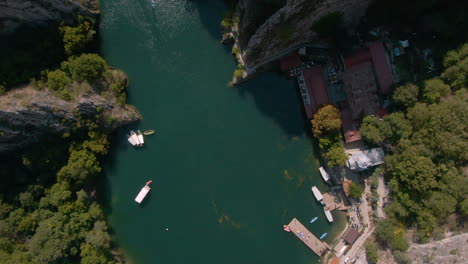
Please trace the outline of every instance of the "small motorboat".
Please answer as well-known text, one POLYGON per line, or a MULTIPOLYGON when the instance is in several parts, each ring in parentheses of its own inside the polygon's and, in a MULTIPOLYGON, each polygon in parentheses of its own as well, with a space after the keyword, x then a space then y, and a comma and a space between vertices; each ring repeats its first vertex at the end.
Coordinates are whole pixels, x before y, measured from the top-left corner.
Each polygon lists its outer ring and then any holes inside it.
POLYGON ((135 199, 136 202, 140 204, 149 192, 152 189, 149 186, 152 182, 150 179, 141 190, 135 199))
POLYGON ((320 240, 324 239, 328 234, 329 233, 325 233, 320 236, 320 240))
POLYGON ((318 220, 318 217, 314 217, 311 221, 310 219, 310 223, 313 223, 318 220))
POLYGON ((155 133, 155 130, 147 130, 142 133, 145 135, 151 135, 155 133))
POLYGON ((139 146, 142 146, 144 143, 144 137, 141 131, 139 130, 137 130, 137 134, 139 142, 140 143, 139 146))
POLYGON ((284 231, 288 232, 292 232, 291 231, 288 225, 283 225, 283 227, 284 231))
POLYGON ((151 0, 151 7, 154 9, 156 5, 155 0, 151 0))

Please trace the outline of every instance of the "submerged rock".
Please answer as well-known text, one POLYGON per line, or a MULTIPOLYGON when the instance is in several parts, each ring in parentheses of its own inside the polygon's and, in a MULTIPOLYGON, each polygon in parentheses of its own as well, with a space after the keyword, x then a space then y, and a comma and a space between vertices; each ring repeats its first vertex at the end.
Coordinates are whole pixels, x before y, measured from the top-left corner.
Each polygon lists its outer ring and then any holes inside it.
POLYGON ((136 121, 141 117, 136 109, 129 105, 120 105, 116 103, 116 98, 107 96, 105 98, 93 91, 89 91, 78 96, 72 101, 66 101, 59 98, 47 90, 37 90, 31 87, 28 86, 13 90, 3 96, 0 96, 0 153, 18 150, 47 136, 61 136, 74 130, 79 119, 85 119, 93 121, 104 131, 111 131, 116 128, 136 121))

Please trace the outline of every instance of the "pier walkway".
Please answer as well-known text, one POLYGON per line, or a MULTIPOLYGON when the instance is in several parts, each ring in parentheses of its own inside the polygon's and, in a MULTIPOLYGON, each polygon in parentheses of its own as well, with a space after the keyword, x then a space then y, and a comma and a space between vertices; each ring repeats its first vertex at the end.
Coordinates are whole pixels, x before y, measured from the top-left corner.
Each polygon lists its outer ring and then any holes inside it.
POLYGON ((311 249, 315 253, 319 256, 322 256, 327 250, 331 249, 326 243, 320 240, 314 235, 306 228, 295 218, 291 220, 291 221, 288 225, 292 233, 296 236, 311 249))

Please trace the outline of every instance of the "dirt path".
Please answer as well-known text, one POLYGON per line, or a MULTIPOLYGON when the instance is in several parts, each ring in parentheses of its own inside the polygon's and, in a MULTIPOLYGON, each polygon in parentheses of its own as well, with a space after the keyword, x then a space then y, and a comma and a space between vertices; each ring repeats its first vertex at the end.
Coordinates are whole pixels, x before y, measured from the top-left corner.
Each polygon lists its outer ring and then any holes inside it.
POLYGON ((377 217, 382 218, 386 217, 385 216, 385 214, 383 210, 383 199, 386 195, 386 190, 384 181, 382 176, 381 175, 378 179, 378 183, 377 192, 379 196, 379 197, 377 205, 377 217))

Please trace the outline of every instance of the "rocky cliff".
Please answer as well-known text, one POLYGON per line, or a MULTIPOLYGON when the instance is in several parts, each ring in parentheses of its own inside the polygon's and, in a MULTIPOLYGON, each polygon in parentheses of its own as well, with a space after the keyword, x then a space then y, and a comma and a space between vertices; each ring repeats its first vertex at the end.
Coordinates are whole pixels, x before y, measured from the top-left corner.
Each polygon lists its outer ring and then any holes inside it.
POLYGON ((116 98, 108 95, 105 98, 93 91, 86 92, 79 95, 72 101, 65 101, 57 97, 46 89, 42 90, 38 90, 28 86, 23 88, 13 90, 0 97, 0 153, 21 149, 31 143, 36 142, 47 136, 62 136, 66 133, 72 132, 76 127, 77 121, 82 118, 96 122, 98 126, 104 130, 109 131, 118 127, 138 120, 140 116, 136 109, 128 105, 121 106, 116 103, 116 98))
POLYGON ((69 0, 0 0, 0 35, 12 33, 22 26, 47 26, 48 24, 63 21, 72 21, 79 15, 95 17, 97 14, 97 5, 95 0, 85 0, 81 1, 69 0))
POLYGON ((346 25, 350 28, 357 24, 360 18, 364 15, 367 8, 372 0, 297 0, 271 1, 270 9, 261 8, 268 5, 266 0, 260 1, 265 4, 261 5, 255 0, 239 0, 234 17, 238 17, 238 23, 233 26, 233 35, 240 52, 240 60, 244 65, 245 70, 247 74, 253 74, 262 66, 308 43, 319 41, 317 35, 311 28, 313 24, 323 16, 333 12, 341 12, 346 25))

